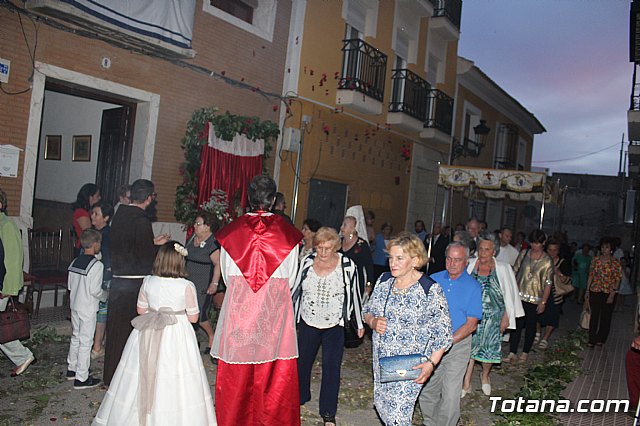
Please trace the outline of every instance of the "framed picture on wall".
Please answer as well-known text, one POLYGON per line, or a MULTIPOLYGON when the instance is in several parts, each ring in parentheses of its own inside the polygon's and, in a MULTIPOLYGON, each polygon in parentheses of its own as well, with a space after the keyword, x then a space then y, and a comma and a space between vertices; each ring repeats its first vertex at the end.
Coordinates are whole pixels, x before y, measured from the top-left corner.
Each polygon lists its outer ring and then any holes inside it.
POLYGON ((91 135, 74 135, 72 141, 72 161, 83 161, 87 162, 91 160, 91 135))
POLYGON ((61 149, 62 135, 45 135, 45 141, 44 160, 61 160, 61 149))

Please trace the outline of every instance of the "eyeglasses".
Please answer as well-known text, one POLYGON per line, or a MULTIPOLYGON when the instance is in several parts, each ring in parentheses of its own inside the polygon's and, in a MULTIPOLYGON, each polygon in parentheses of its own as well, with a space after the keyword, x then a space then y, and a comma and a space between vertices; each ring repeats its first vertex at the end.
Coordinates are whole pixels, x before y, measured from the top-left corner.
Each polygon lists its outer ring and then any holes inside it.
POLYGON ((195 221, 194 226, 202 226, 206 223, 202 222, 196 222, 195 221))

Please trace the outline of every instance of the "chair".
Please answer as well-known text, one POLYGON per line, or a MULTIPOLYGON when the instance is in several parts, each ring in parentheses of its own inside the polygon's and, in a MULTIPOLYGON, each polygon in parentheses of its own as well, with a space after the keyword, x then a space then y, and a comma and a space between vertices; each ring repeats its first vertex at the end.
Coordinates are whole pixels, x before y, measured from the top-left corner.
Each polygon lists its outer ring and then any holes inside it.
POLYGON ((54 289, 54 306, 57 306, 58 300, 58 290, 63 288, 64 292, 63 306, 66 302, 68 273, 66 269, 61 271, 62 229, 51 230, 47 229, 28 229, 28 237, 30 260, 30 269, 29 274, 33 277, 32 284, 29 289, 33 298, 33 292, 38 292, 35 308, 33 314, 34 318, 38 315, 43 291, 54 289))

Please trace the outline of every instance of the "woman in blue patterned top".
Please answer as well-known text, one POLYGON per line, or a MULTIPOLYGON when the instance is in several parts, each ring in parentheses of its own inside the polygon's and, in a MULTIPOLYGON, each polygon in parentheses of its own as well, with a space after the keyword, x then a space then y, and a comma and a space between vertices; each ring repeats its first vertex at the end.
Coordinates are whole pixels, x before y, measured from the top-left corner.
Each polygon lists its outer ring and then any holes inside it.
POLYGON ((427 260, 427 255, 422 241, 414 235, 404 232, 389 242, 388 250, 391 273, 381 275, 363 312, 366 323, 374 330, 373 340, 374 403, 381 418, 386 425, 411 425, 414 407, 423 384, 427 381, 446 350, 452 345, 452 332, 448 306, 441 287, 436 283, 431 284, 428 295, 418 281, 422 276, 420 270, 427 260), (386 383, 381 383, 379 376, 379 358, 389 356, 420 353, 429 359, 413 368, 422 370, 420 376, 414 381, 409 380, 386 383))

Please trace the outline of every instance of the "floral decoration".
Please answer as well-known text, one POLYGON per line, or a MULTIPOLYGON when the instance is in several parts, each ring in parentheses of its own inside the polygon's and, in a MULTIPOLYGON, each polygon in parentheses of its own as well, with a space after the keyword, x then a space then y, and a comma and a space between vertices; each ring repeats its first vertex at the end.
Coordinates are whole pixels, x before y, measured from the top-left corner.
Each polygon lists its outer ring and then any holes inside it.
POLYGON ((405 161, 409 161, 411 158, 411 152, 409 147, 405 144, 403 144, 401 150, 401 156, 405 161))
MULTIPOLYGON (((197 177, 201 162, 201 149, 208 141, 209 123, 213 124, 216 136, 230 142, 236 134, 243 134, 253 141, 263 139, 265 146, 264 159, 269 158, 273 143, 279 135, 280 131, 277 124, 271 121, 262 121, 257 117, 249 117, 230 114, 227 110, 224 114, 217 114, 218 108, 214 107, 206 107, 195 111, 187 124, 186 131, 181 143, 185 159, 179 169, 184 182, 176 188, 175 216, 178 222, 185 224, 190 224, 194 222, 197 212, 197 198, 198 194, 197 177)), ((265 163, 263 160, 263 172, 267 170, 265 163)))

